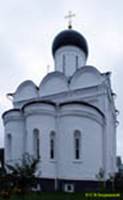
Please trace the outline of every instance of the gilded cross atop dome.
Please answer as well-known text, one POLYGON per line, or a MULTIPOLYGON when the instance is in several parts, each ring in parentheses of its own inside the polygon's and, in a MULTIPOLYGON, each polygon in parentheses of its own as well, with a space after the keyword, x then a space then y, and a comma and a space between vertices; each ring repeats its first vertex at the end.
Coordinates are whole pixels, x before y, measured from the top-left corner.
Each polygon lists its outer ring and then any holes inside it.
POLYGON ((69 11, 68 15, 64 17, 67 19, 68 19, 68 28, 71 29, 72 29, 72 18, 75 17, 75 14, 72 13, 72 11, 69 11))

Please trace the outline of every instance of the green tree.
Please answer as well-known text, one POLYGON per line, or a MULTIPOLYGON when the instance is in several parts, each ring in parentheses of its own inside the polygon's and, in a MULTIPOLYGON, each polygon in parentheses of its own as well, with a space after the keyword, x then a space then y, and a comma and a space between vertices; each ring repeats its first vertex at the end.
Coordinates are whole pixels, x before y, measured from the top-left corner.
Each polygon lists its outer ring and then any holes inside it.
POLYGON ((21 162, 19 162, 15 164, 8 164, 8 163, 4 166, 6 166, 6 175, 4 172, 4 174, 0 180, 2 181, 2 190, 1 194, 7 194, 8 192, 8 196, 9 196, 16 193, 24 194, 31 190, 31 188, 35 186, 37 184, 37 180, 35 174, 37 170, 37 166, 39 162, 39 159, 36 159, 32 156, 27 153, 25 153, 20 161, 21 162))
POLYGON ((36 183, 36 179, 35 175, 37 168, 37 164, 39 163, 39 159, 36 159, 32 156, 31 156, 27 153, 23 155, 21 163, 17 163, 13 165, 7 164, 6 165, 6 166, 9 171, 9 172, 13 178, 13 185, 15 185, 19 190, 20 188, 21 192, 25 192, 31 189, 31 187, 33 187, 36 183))

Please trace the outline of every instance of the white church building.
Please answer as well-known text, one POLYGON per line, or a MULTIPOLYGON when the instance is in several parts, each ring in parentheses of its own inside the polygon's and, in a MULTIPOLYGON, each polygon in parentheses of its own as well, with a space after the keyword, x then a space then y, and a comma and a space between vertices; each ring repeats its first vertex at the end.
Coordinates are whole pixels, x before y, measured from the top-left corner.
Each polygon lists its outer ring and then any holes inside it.
POLYGON ((101 168, 104 172, 104 177, 105 181, 109 178, 109 174, 114 174, 116 171, 116 110, 114 102, 114 94, 111 87, 110 72, 102 73, 95 67, 86 65, 88 54, 88 45, 86 40, 81 34, 70 27, 70 28, 59 33, 55 38, 53 42, 52 48, 55 70, 45 76, 38 87, 30 80, 25 81, 17 87, 16 91, 12 94, 13 104, 13 109, 7 111, 2 115, 5 131, 5 162, 10 162, 15 163, 22 158, 22 155, 26 152, 39 159, 38 171, 37 173, 40 179, 43 190, 52 191, 58 188, 65 191, 76 191, 81 190, 82 185, 90 183, 93 185, 98 181, 97 176, 101 168))

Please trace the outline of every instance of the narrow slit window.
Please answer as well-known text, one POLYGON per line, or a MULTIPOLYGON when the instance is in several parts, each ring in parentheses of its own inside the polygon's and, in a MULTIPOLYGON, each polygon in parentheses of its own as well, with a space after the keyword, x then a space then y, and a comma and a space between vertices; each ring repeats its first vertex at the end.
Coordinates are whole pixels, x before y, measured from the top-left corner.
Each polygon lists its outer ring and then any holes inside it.
POLYGON ((75 131, 74 134, 74 156, 76 160, 80 159, 81 145, 80 141, 81 143, 81 135, 80 131, 75 131))
POLYGON ((78 69, 78 64, 79 66, 78 61, 78 56, 76 56, 76 69, 78 69))
POLYGON ((39 131, 38 129, 34 129, 33 134, 33 142, 34 156, 37 160, 38 159, 40 158, 40 144, 39 131))
POLYGON ((75 141, 75 158, 78 159, 80 158, 80 142, 79 138, 76 138, 75 141))
POLYGON ((65 73, 65 71, 66 59, 65 55, 63 55, 63 73, 65 73))
POLYGON ((12 158, 12 138, 11 134, 8 134, 7 137, 7 146, 8 152, 7 150, 8 154, 7 152, 8 156, 8 159, 11 160, 12 158))
POLYGON ((50 159, 55 159, 55 132, 53 130, 50 135, 50 159))

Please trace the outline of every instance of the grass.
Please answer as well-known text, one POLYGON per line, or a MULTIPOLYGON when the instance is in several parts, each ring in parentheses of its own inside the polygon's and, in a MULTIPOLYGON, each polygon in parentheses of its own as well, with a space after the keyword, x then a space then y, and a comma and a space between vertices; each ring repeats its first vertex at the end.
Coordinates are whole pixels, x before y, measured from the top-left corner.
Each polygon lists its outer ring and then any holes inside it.
MULTIPOLYGON (((29 194, 25 196, 20 196, 22 195, 18 196, 14 196, 9 199, 11 200, 85 200, 82 198, 82 194, 78 193, 69 194, 67 193, 32 193, 30 194, 29 194)), ((0 199, 0 200, 4 200, 2 199, 0 199)))
MULTIPOLYGON (((43 193, 32 193, 25 196, 14 196, 9 199, 10 200, 86 200, 84 199, 89 200, 94 200, 98 199, 96 200, 100 199, 99 197, 85 197, 85 194, 81 193, 70 193, 72 194, 68 193, 45 193, 41 192, 43 193)), ((116 198, 107 198, 105 197, 101 198, 103 200, 103 199, 107 200, 106 199, 110 200, 108 199, 112 200, 113 199, 117 200, 115 199, 123 200, 123 195, 122 193, 120 198, 118 197, 119 198, 114 197, 116 198)), ((3 200, 1 197, 0 200, 3 200)))

